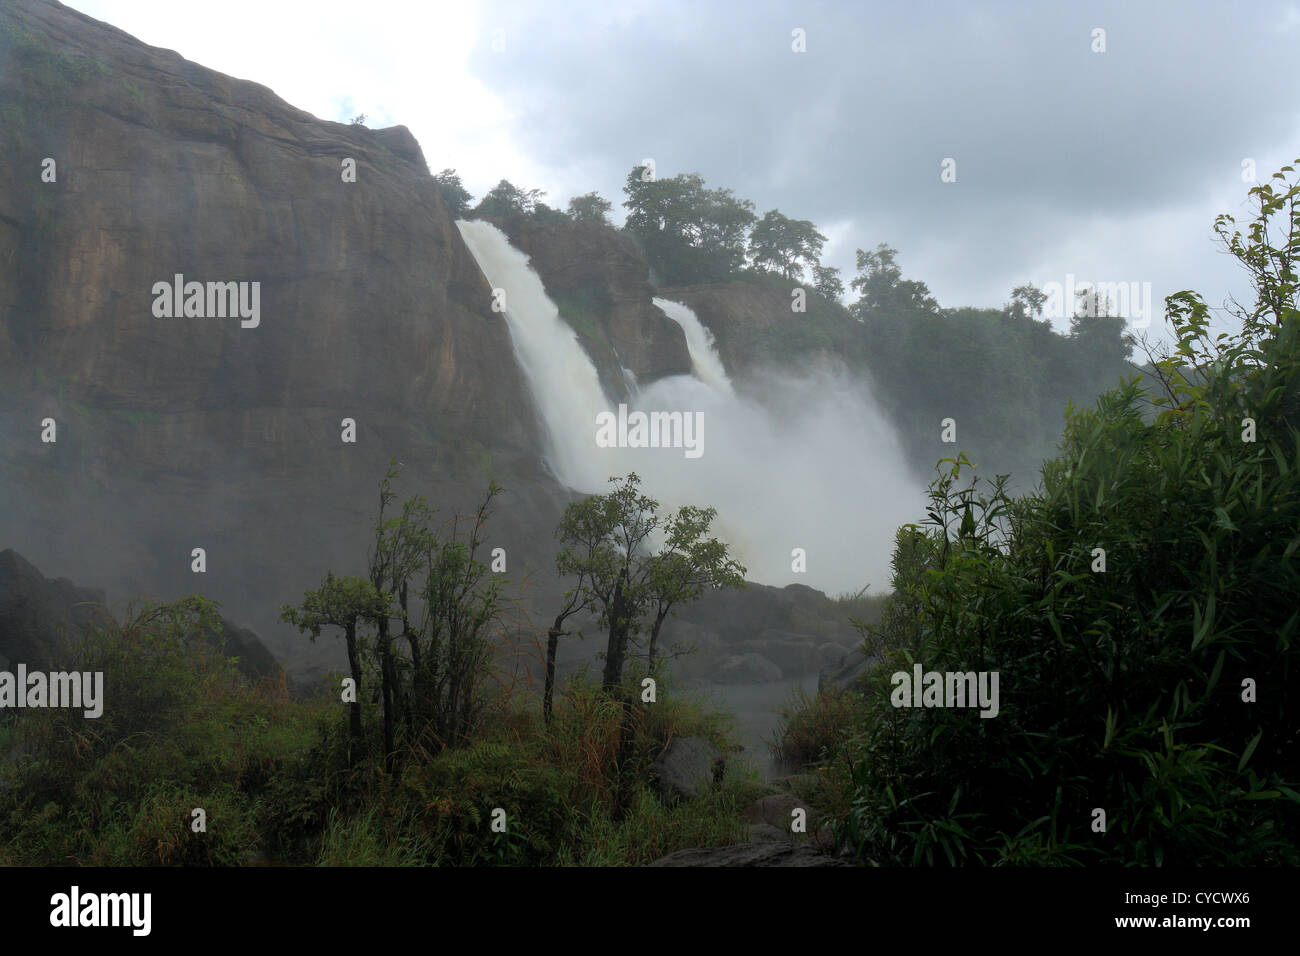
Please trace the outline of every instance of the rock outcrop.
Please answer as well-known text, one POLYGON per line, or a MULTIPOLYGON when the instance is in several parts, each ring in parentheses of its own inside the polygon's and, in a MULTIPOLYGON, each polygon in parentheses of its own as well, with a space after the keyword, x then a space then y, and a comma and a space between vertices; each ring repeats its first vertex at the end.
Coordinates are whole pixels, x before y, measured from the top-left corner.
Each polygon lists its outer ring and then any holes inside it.
POLYGON ((686 679, 723 684, 764 683, 819 673, 829 662, 838 662, 861 638, 847 620, 847 614, 822 592, 800 584, 780 588, 752 583, 745 588, 711 592, 677 610, 664 626, 664 647, 682 643, 694 646, 697 652, 674 662, 674 673, 686 679))
POLYGON ((794 284, 772 279, 764 282, 743 281, 664 288, 659 295, 689 306, 714 337, 718 351, 732 380, 741 379, 764 367, 787 367, 797 354, 805 362, 820 363, 856 359, 859 336, 854 335, 853 320, 841 309, 829 306, 809 293, 806 300, 806 312, 793 312, 791 294, 794 284), (817 317, 817 323, 809 323, 809 316, 817 317))
POLYGON ((691 362, 682 328, 653 305, 648 265, 636 243, 624 234, 600 224, 576 222, 541 222, 522 217, 502 223, 514 246, 527 254, 561 314, 578 333, 580 341, 597 366, 606 394, 626 398, 627 386, 620 369, 627 369, 643 384, 666 376, 691 374, 691 362))
POLYGON ((204 634, 206 642, 228 656, 236 659, 238 672, 253 681, 265 678, 277 679, 282 671, 281 666, 256 633, 221 616, 219 632, 204 634))
POLYGON ((818 693, 847 689, 860 689, 862 680, 876 663, 876 659, 867 655, 863 648, 855 648, 837 661, 827 662, 819 672, 818 693))
MULTIPOLYGON (((78 642, 87 626, 111 627, 116 623, 107 608, 103 590, 79 587, 65 578, 49 579, 13 549, 0 550, 0 669, 9 669, 18 662, 37 670, 68 666, 72 662, 78 642)), ((255 633, 221 616, 219 629, 203 634, 205 643, 236 659, 238 671, 249 680, 269 679, 278 680, 284 675, 281 666, 255 633)))
POLYGON ((19 662, 36 669, 46 668, 70 650, 84 628, 92 623, 111 624, 103 591, 78 587, 67 579, 48 579, 33 565, 12 549, 0 550, 0 669, 7 670, 19 662))
POLYGON ((678 737, 672 739, 662 755, 652 764, 651 771, 652 786, 659 795, 669 801, 691 798, 704 792, 720 779, 725 771, 724 757, 707 739, 699 737, 678 737))

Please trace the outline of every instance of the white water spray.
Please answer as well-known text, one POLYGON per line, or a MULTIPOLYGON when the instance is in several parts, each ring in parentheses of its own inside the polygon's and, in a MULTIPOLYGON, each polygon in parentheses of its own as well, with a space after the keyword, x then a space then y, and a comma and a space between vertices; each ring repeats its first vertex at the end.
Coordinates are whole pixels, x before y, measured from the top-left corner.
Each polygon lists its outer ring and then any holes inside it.
POLYGON ((702 455, 689 459, 680 448, 601 448, 596 441, 598 413, 618 410, 601 389, 596 368, 548 296, 526 259, 495 226, 481 222, 456 223, 493 289, 506 290, 505 315, 517 355, 547 431, 551 465, 560 481, 581 492, 608 491, 608 477, 635 471, 642 479, 641 490, 671 509, 686 503, 718 509, 715 531, 747 568, 749 579, 776 585, 803 583, 834 594, 857 591, 870 582, 873 594, 886 591, 895 529, 924 513, 921 485, 907 470, 895 436, 864 390, 843 376, 827 372, 805 375, 773 373, 761 380, 762 403, 736 394, 714 347, 711 335, 687 306, 661 299, 653 300, 685 333, 695 375, 663 378, 640 389, 628 403, 632 410, 701 414, 704 423, 702 455), (806 552, 806 574, 792 571, 795 548, 806 552))

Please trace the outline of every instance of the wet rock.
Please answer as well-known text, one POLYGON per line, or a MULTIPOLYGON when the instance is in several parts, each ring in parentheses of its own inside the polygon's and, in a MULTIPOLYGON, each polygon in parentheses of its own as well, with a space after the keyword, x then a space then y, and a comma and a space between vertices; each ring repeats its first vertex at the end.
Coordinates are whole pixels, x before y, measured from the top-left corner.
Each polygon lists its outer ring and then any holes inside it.
POLYGON ((783 673, 780 667, 755 652, 737 655, 732 655, 724 658, 715 675, 715 679, 718 683, 735 684, 763 683, 782 680, 783 673))
POLYGON ((651 770, 652 786, 661 797, 670 801, 694 797, 706 791, 721 777, 725 765, 723 756, 707 739, 699 737, 677 737, 672 740, 665 751, 653 764, 651 770))
POLYGON ((792 835, 791 826, 793 810, 800 809, 808 810, 806 803, 792 794, 771 794, 758 799, 743 812, 743 818, 753 824, 766 824, 782 830, 786 836, 792 835))

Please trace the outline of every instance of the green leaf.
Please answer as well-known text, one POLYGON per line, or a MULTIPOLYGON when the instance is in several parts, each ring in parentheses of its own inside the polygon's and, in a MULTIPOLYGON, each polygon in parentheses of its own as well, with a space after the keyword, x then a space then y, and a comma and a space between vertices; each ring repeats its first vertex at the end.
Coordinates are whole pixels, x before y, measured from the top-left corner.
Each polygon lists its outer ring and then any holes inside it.
POLYGON ((1261 730, 1250 742, 1247 746, 1241 757, 1237 768, 1238 772, 1242 771, 1262 738, 1263 730, 1261 730))
POLYGON ((1220 526, 1231 532, 1237 532, 1239 529, 1232 521, 1224 508, 1220 506, 1215 508, 1215 512, 1219 519, 1216 523, 1220 526))

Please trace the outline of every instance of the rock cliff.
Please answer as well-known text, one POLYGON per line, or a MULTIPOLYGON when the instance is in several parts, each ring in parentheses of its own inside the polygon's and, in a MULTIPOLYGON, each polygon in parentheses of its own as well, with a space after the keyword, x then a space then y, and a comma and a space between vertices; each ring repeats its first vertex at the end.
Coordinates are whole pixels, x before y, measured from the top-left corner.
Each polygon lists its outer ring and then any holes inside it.
POLYGON ((565 498, 538 467, 539 438, 529 394, 512 356, 508 331, 430 176, 419 145, 404 127, 378 131, 320 120, 281 101, 267 88, 208 70, 56 3, 36 0, 0 6, 0 177, 11 186, 0 192, 0 539, 77 578, 126 592, 203 593, 271 621, 274 607, 319 581, 328 565, 354 564, 372 517, 375 487, 390 456, 446 511, 469 507, 491 473, 510 477, 500 525, 526 561, 531 531, 557 513, 565 498), (250 328, 237 317, 157 317, 155 286, 179 274, 187 281, 259 283, 259 322, 250 328), (208 566, 201 584, 189 565, 193 547, 205 548, 208 566), (356 443, 341 441, 345 417, 356 421, 356 443))

